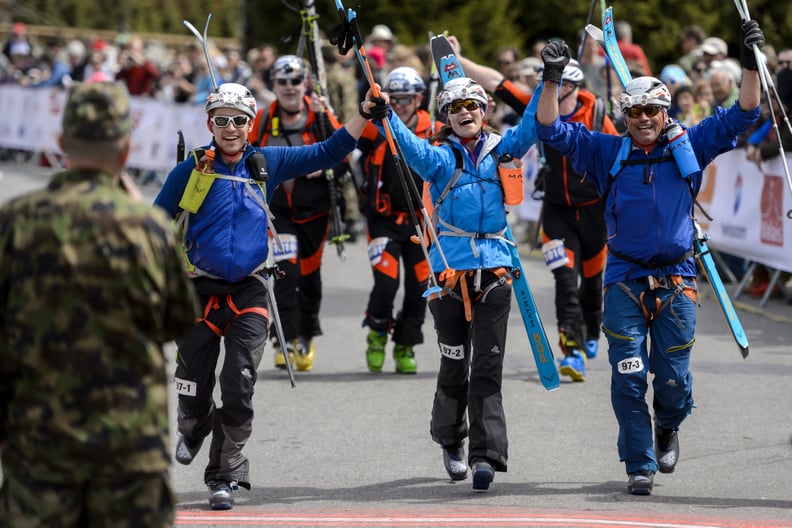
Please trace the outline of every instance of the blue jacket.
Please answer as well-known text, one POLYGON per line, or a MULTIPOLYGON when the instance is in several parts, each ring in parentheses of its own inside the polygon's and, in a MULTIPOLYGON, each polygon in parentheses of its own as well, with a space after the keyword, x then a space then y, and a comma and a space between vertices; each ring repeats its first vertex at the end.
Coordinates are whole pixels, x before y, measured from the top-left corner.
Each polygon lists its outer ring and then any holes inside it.
MULTIPOLYGON (((675 264, 667 264, 682 258, 692 248, 694 236, 692 217, 693 200, 701 185, 701 172, 696 173, 690 180, 684 180, 671 155, 666 138, 662 138, 648 154, 634 145, 627 159, 632 161, 663 158, 667 160, 646 164, 624 165, 614 179, 609 178, 609 171, 617 159, 624 138, 590 131, 578 123, 565 123, 558 119, 551 125, 536 124, 539 139, 549 144, 571 159, 576 171, 596 181, 601 193, 606 194, 606 218, 609 248, 634 260, 655 265, 643 265, 620 258, 609 251, 604 282, 606 286, 620 281, 648 276, 681 275, 691 277, 697 276, 694 260, 691 256, 675 264)), ((759 116, 759 108, 745 112, 736 104, 727 109, 718 107, 715 113, 686 131, 699 165, 702 169, 717 156, 734 148, 737 140, 759 116)))
MULTIPOLYGON (((268 255, 267 215, 256 199, 250 195, 251 188, 261 198, 261 190, 255 185, 248 185, 243 182, 216 178, 197 213, 190 215, 184 237, 187 255, 191 263, 203 271, 230 282, 240 281, 264 264, 268 255)), ((331 167, 341 162, 356 147, 356 140, 343 128, 335 132, 327 141, 299 147, 247 147, 242 159, 232 168, 224 163, 220 155, 215 157, 215 173, 245 178, 250 176, 245 160, 257 150, 266 157, 269 176, 266 184, 267 200, 271 197, 276 186, 283 181, 318 170, 331 167)), ((194 156, 190 157, 176 166, 170 173, 154 202, 175 218, 181 210, 179 204, 190 176, 195 166, 194 156)))
MULTIPOLYGON (((510 247, 504 238, 476 238, 475 234, 501 234, 507 225, 503 193, 498 174, 497 161, 491 152, 495 152, 497 156, 509 154, 518 159, 525 155, 530 146, 536 142, 535 121, 536 103, 527 107, 519 125, 508 130, 503 136, 482 134, 475 159, 453 134, 445 144, 434 146, 410 131, 397 116, 391 114, 388 119, 395 138, 401 147, 406 162, 423 180, 429 182, 432 202, 436 203, 456 169, 456 160, 452 148, 462 152, 464 167, 462 176, 437 208, 438 219, 474 236, 451 236, 451 230, 440 222, 436 226, 440 244, 450 267, 459 270, 488 269, 511 266, 510 247)), ((430 250, 430 258, 433 271, 439 272, 445 269, 440 252, 434 243, 430 250)))

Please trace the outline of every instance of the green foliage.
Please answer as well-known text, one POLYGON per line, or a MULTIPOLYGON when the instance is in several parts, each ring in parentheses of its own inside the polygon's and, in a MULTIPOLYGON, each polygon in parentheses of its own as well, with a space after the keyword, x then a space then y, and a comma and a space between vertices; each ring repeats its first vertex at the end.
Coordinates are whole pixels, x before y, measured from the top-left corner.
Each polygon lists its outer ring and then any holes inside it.
MULTIPOLYGON (((505 45, 517 46, 527 55, 534 42, 553 37, 563 38, 575 52, 592 3, 590 0, 489 0, 485 1, 438 0, 347 0, 344 7, 356 9, 362 33, 366 35, 376 23, 385 23, 394 31, 400 42, 411 45, 426 44, 429 30, 439 34, 445 30, 459 37, 466 55, 477 61, 493 64, 496 50, 505 45)), ((182 23, 186 18, 202 30, 208 14, 212 14, 209 36, 238 38, 244 50, 266 42, 276 44, 282 53, 296 51, 297 38, 288 43, 281 42, 281 37, 300 28, 299 14, 287 8, 287 3, 297 10, 301 7, 299 0, 27 0, 23 21, 33 24, 138 32, 188 34, 182 23)), ((643 46, 655 71, 679 56, 679 32, 685 25, 698 24, 709 34, 721 37, 729 44, 732 56, 739 53, 739 19, 733 2, 720 0, 612 0, 615 19, 631 22, 635 42, 643 46)), ((774 0, 749 0, 750 13, 761 23, 770 44, 777 48, 792 46, 792 12, 787 3, 774 0)), ((327 33, 339 21, 334 0, 315 0, 321 30, 327 33)), ((601 26, 600 2, 595 1, 593 24, 601 26)))

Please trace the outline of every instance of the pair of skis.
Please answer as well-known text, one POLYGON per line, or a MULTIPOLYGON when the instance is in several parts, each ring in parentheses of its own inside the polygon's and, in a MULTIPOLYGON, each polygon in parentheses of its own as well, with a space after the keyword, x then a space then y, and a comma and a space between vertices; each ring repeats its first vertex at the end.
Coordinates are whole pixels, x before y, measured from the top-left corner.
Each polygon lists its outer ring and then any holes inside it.
MULTIPOLYGON (((743 358, 747 357, 749 353, 749 344, 742 325, 720 277, 714 260, 707 244, 709 236, 703 232, 699 224, 695 221, 695 251, 705 275, 712 288, 743 358)), ((587 34, 599 44, 605 52, 624 88, 631 79, 631 75, 619 48, 615 33, 612 11, 612 7, 608 7, 603 14, 603 30, 589 23, 585 28, 587 34)))
MULTIPOLYGON (((509 225, 504 236, 510 241, 512 286, 521 314, 526 332, 528 336, 541 383, 549 391, 556 390, 560 385, 559 377, 551 347, 542 323, 536 303, 525 276, 516 244, 509 225)), ((453 79, 464 77, 464 71, 460 62, 448 40, 442 35, 438 35, 431 38, 430 45, 434 63, 440 76, 440 80, 444 84, 453 79)))

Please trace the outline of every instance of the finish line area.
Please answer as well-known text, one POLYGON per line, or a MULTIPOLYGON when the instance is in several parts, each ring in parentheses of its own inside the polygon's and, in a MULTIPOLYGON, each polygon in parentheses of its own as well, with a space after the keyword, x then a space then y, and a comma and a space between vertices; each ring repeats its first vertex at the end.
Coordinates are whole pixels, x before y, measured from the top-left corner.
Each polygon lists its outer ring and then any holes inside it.
POLYGON ((320 512, 301 514, 272 514, 236 511, 231 512, 183 511, 177 513, 175 526, 252 526, 327 527, 538 527, 617 527, 650 528, 768 528, 791 527, 792 523, 782 523, 778 521, 746 520, 718 518, 703 518, 699 516, 665 516, 649 515, 645 516, 564 512, 556 515, 531 511, 496 514, 491 513, 473 514, 447 513, 428 513, 424 514, 391 512, 379 513, 320 512))

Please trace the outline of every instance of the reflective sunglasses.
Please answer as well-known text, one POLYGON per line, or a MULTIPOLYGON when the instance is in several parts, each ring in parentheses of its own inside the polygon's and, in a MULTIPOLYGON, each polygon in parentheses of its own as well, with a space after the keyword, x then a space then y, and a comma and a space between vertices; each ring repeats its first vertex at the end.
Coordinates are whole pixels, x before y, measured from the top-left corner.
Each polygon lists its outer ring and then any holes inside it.
POLYGON ((469 111, 473 111, 477 110, 480 106, 479 102, 471 99, 464 100, 458 100, 454 101, 447 106, 447 114, 455 114, 460 112, 464 108, 469 111))
POLYGON ((230 115, 216 115, 211 118, 211 122, 216 126, 220 128, 224 128, 228 127, 232 123, 237 128, 241 128, 247 125, 250 120, 249 116, 241 114, 229 116, 230 115))
POLYGON ((300 78, 293 78, 289 79, 276 79, 276 83, 281 86, 285 86, 290 83, 293 86, 297 86, 301 84, 303 84, 304 80, 300 78))
POLYGON ((624 111, 625 114, 632 118, 639 118, 643 114, 650 118, 656 116, 661 110, 663 106, 657 105, 647 105, 645 106, 633 106, 626 109, 624 111))
POLYGON ((397 104, 403 107, 407 106, 411 103, 413 99, 413 95, 408 95, 406 96, 394 96, 390 98, 390 102, 395 105, 397 104))

